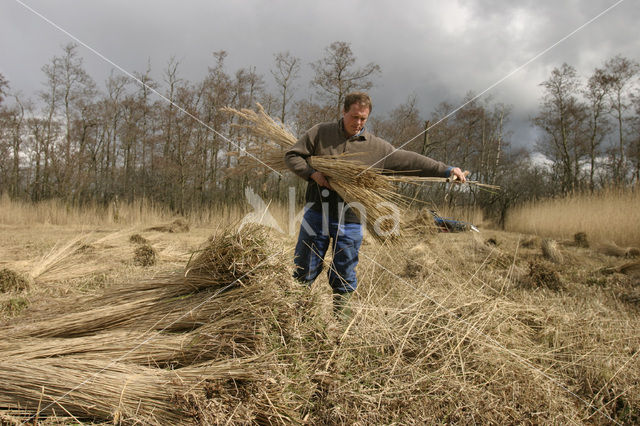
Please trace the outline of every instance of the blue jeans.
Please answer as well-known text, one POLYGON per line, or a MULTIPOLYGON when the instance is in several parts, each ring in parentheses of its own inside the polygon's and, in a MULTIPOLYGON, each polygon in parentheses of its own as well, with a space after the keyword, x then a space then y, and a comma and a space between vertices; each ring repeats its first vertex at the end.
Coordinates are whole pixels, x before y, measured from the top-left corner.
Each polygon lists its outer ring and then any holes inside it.
POLYGON ((358 254, 363 238, 362 226, 357 223, 341 223, 326 218, 323 225, 323 214, 309 208, 304 214, 294 255, 294 261, 296 268, 293 275, 296 280, 309 285, 315 280, 322 270, 323 266, 323 260, 330 244, 330 238, 333 238, 332 248, 333 252, 333 259, 328 272, 328 279, 334 293, 346 293, 354 291, 357 286, 357 281, 355 269, 358 262, 358 254))

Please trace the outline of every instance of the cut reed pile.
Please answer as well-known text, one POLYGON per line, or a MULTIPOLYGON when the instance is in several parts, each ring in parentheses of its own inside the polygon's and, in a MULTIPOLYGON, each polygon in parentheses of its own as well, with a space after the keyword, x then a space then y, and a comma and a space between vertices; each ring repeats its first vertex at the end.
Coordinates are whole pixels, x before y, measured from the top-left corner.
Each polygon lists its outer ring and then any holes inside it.
POLYGON ((639 257, 640 255, 640 248, 634 247, 621 247, 614 243, 615 242, 603 242, 595 244, 594 247, 596 250, 604 254, 611 256, 630 258, 639 257))
POLYGON ((151 231, 173 233, 180 233, 189 232, 190 228, 188 223, 186 220, 178 218, 167 224, 150 227, 145 229, 145 231, 151 231))
MULTIPOLYGON (((275 364, 268 350, 274 326, 279 336, 286 336, 296 313, 285 294, 292 293, 290 275, 280 252, 270 248, 266 230, 254 226, 212 238, 202 250, 194 255, 184 272, 149 282, 125 285, 76 306, 73 313, 59 315, 59 306, 32 323, 3 327, 2 332, 6 337, 0 345, 0 356, 5 361, 0 369, 0 407, 34 411, 41 407, 40 415, 56 414, 94 420, 116 419, 149 424, 177 424, 203 416, 215 423, 228 415, 229 405, 212 410, 211 383, 216 382, 214 394, 243 386, 259 388, 262 393, 257 396, 248 393, 242 402, 248 404, 242 413, 247 419, 278 419, 292 421, 290 403, 296 398, 283 399, 279 392, 269 394, 273 379, 260 371, 267 366, 275 364), (278 322, 273 322, 277 311, 278 322)), ((279 381, 283 386, 289 381, 282 377, 279 381)))
POLYGON ((369 286, 355 302, 356 317, 350 333, 345 333, 341 342, 348 354, 337 351, 332 360, 339 371, 352 362, 351 379, 339 379, 332 389, 342 389, 344 393, 334 396, 330 390, 326 398, 342 408, 339 412, 324 410, 328 424, 352 421, 371 424, 410 423, 416 418, 425 423, 552 424, 585 423, 634 424, 640 417, 640 348, 635 329, 640 325, 638 314, 618 301, 615 291, 622 278, 616 277, 613 288, 586 286, 584 282, 593 275, 590 271, 575 270, 571 264, 560 266, 547 262, 545 271, 529 271, 530 279, 540 279, 533 287, 522 287, 518 277, 509 278, 514 268, 526 271, 529 262, 542 263, 539 248, 525 255, 513 251, 516 242, 500 237, 500 249, 510 262, 493 262, 496 251, 464 234, 446 235, 440 234, 425 244, 418 244, 407 259, 420 271, 411 278, 403 277, 404 262, 398 262, 397 253, 376 253, 375 258, 365 250, 361 256, 362 265, 368 265, 369 286), (547 271, 561 280, 562 293, 548 281, 547 271))
POLYGON ((229 292, 223 301, 217 296, 234 288, 242 287, 244 282, 252 282, 257 276, 266 277, 270 273, 277 275, 283 273, 283 266, 274 264, 277 257, 269 258, 269 244, 264 231, 259 231, 254 227, 248 227, 243 232, 226 234, 210 240, 207 246, 194 256, 187 266, 185 272, 150 281, 111 288, 101 298, 73 303, 86 309, 79 310, 71 306, 67 315, 60 315, 58 306, 50 312, 42 314, 31 323, 2 331, 13 337, 77 337, 115 328, 175 331, 189 330, 207 323, 209 316, 220 313, 226 316, 244 313, 233 311, 239 306, 246 309, 244 301, 264 300, 268 295, 261 292, 229 292), (92 305, 90 311, 85 308, 92 305))
POLYGON ((116 424, 121 421, 148 424, 180 424, 185 422, 185 412, 180 408, 179 400, 203 385, 203 380, 255 380, 260 376, 255 360, 250 368, 238 362, 226 361, 173 370, 143 367, 105 360, 75 359, 71 357, 57 358, 33 360, 28 362, 5 359, 0 366, 0 405, 8 404, 23 410, 39 411, 39 417, 60 415, 81 419, 112 419, 116 424))
MULTIPOLYGON (((386 174, 387 171, 361 164, 352 155, 347 154, 339 156, 312 156, 307 159, 311 167, 327 176, 332 187, 346 203, 359 207, 354 209, 375 239, 381 242, 397 243, 402 240, 402 216, 399 210, 406 210, 408 201, 395 190, 394 182, 414 183, 429 182, 452 182, 450 178, 426 178, 386 174)), ((290 131, 270 117, 264 110, 261 105, 257 103, 257 111, 246 109, 223 108, 223 111, 236 115, 246 122, 237 126, 247 129, 254 138, 252 146, 246 149, 247 156, 241 157, 235 172, 245 172, 260 166, 267 171, 288 171, 284 161, 284 153, 295 144, 297 139, 290 131)), ((497 189, 497 187, 473 181, 468 182, 485 189, 497 189)))

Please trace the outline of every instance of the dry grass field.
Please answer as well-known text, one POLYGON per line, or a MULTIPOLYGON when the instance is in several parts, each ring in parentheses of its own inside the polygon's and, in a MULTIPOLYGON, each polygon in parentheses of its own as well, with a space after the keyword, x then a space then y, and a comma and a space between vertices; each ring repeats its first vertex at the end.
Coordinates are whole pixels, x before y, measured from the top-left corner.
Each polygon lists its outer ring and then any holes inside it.
POLYGON ((640 187, 633 189, 610 189, 592 195, 588 194, 576 195, 564 198, 526 205, 514 210, 508 215, 506 229, 516 232, 529 233, 554 238, 572 238, 577 232, 584 232, 595 242, 612 243, 622 246, 640 246, 640 187))
MULTIPOLYGON (((75 210, 54 202, 37 206, 13 203, 4 198, 0 202, 0 360, 0 417, 2 424, 67 424, 71 422, 166 424, 412 424, 420 423, 573 424, 638 424, 640 415, 640 267, 632 251, 603 250, 596 220, 552 228, 536 225, 525 234, 524 225, 542 214, 511 216, 511 233, 481 228, 481 233, 436 233, 424 216, 417 215, 410 237, 397 246, 387 247, 367 238, 361 252, 358 290, 352 301, 354 316, 346 323, 332 316, 329 287, 324 273, 311 289, 301 288, 290 279, 294 237, 251 225, 237 231, 241 211, 210 212, 184 222, 144 204, 75 210)), ((623 247, 637 244, 637 220, 609 239, 623 247)), ((553 206, 546 206, 547 216, 556 218, 553 206)))

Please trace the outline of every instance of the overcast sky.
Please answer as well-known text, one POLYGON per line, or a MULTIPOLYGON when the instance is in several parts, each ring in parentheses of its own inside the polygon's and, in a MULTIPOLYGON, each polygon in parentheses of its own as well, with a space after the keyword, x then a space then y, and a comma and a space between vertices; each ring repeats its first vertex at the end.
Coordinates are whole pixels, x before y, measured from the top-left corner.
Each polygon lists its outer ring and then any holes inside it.
MULTIPOLYGON (((201 80, 213 62, 212 51, 227 50, 227 71, 231 73, 242 67, 254 66, 272 86, 273 54, 288 51, 302 59, 302 74, 297 83, 301 91, 309 92, 308 83, 312 75, 309 64, 323 56, 325 47, 335 41, 348 41, 360 65, 373 62, 381 66, 382 72, 371 91, 376 113, 388 112, 414 94, 425 119, 438 103, 445 101, 458 105, 468 91, 479 94, 605 10, 609 11, 487 92, 493 99, 513 106, 511 127, 514 145, 532 146, 535 136, 528 122, 540 103, 540 83, 548 77, 552 69, 566 62, 575 67, 581 76, 586 76, 616 54, 640 61, 638 26, 640 19, 640 0, 539 0, 533 1, 481 0, 399 0, 393 1, 371 0, 313 1, 295 0, 190 0, 181 1, 93 0, 0 0, 0 71, 9 81, 12 89, 32 98, 45 80, 40 68, 54 56, 62 53, 62 46, 74 40, 23 6, 29 6, 118 65, 130 71, 144 71, 150 58, 154 78, 161 81, 161 69, 173 54, 180 62, 180 76, 193 82, 201 80)), ((114 67, 82 46, 79 52, 90 75, 100 84, 114 67)))

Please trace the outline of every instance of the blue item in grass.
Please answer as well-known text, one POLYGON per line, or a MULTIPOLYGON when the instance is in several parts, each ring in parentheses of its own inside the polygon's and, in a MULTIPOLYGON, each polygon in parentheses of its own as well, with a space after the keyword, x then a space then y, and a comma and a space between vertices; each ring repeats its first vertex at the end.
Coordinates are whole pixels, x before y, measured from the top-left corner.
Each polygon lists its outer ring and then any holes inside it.
POLYGON ((463 232, 471 230, 476 232, 480 232, 475 226, 467 222, 457 220, 450 218, 444 218, 438 215, 434 210, 430 210, 430 211, 434 218, 434 222, 439 229, 440 232, 463 232))

